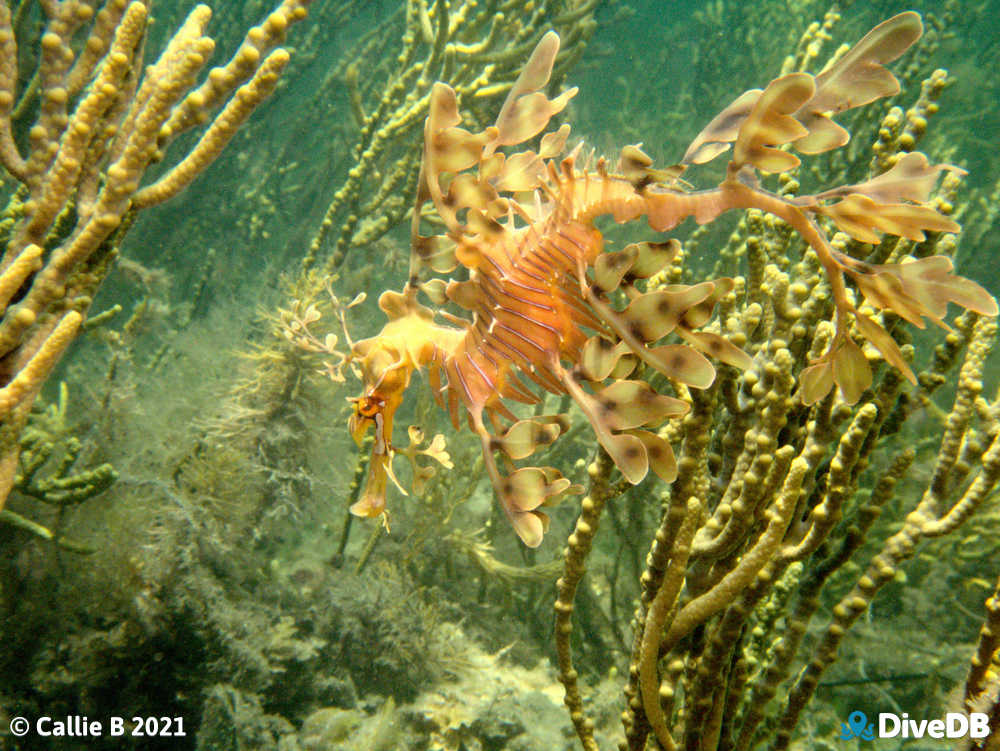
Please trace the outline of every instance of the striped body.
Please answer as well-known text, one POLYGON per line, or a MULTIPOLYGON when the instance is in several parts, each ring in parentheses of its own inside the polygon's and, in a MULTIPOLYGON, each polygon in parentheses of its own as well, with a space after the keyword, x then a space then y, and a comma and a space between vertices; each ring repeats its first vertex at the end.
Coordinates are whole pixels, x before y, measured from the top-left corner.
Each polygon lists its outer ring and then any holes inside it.
POLYGON ((609 331, 581 294, 581 278, 603 251, 603 236, 593 225, 595 217, 610 214, 622 223, 643 213, 645 201, 627 181, 605 175, 577 172, 568 158, 559 174, 551 169, 545 189, 552 200, 547 216, 525 227, 511 228, 511 221, 484 244, 480 235, 462 237, 457 255, 475 258, 470 281, 448 284, 448 298, 476 315, 456 350, 445 359, 451 417, 457 425, 457 402, 461 402, 470 413, 493 408, 512 418, 499 401, 503 397, 530 404, 539 400, 517 376, 521 375, 551 393, 566 393, 555 367, 561 360, 575 366, 587 337, 580 327, 604 333, 609 331), (468 247, 463 255, 462 243, 474 246, 474 256, 468 247))
MULTIPOLYGON (((449 390, 471 411, 498 406, 498 397, 506 397, 528 403, 538 401, 517 379, 518 371, 550 392, 563 392, 552 366, 554 360, 565 359, 576 363, 585 337, 579 326, 599 327, 581 298, 575 272, 579 264, 589 265, 603 245, 600 233, 578 222, 570 222, 539 236, 529 228, 520 230, 512 253, 506 253, 504 247, 494 247, 462 293, 474 292, 473 308, 475 319, 456 349, 446 360, 449 390)), ((505 232, 503 240, 513 239, 505 232)))

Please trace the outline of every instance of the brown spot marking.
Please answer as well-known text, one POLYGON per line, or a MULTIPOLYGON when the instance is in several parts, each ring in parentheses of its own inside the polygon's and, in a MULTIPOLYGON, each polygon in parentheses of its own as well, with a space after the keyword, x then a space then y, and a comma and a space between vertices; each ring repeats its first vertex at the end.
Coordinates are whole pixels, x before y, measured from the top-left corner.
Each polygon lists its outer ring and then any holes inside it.
POLYGON ((631 181, 635 190, 640 193, 654 182, 653 178, 647 173, 638 178, 631 181))
POLYGON ((625 457, 629 459, 635 459, 639 457, 642 451, 642 448, 632 445, 625 449, 625 457))
POLYGON ((670 315, 673 311, 673 306, 669 299, 665 298, 661 298, 657 305, 657 311, 664 315, 670 315))
POLYGON ((504 496, 508 497, 511 495, 513 488, 512 482, 509 479, 505 478, 501 485, 501 491, 504 496))
POLYGON ((634 322, 629 325, 629 331, 635 338, 645 342, 645 332, 640 322, 634 322))
POLYGON ((670 366, 676 370, 681 370, 686 364, 689 358, 681 351, 675 351, 674 355, 671 359, 670 366))

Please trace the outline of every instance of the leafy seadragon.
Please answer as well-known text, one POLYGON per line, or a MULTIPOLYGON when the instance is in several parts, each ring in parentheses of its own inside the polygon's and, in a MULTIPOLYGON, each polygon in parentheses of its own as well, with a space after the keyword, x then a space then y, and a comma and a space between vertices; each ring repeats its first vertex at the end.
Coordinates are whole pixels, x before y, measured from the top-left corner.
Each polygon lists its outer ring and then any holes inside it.
MULTIPOLYGON (((640 243, 607 253, 594 219, 605 214, 622 224, 645 216, 653 231, 669 231, 689 216, 702 225, 735 208, 768 211, 795 229, 814 251, 829 279, 837 330, 825 352, 800 374, 800 395, 807 404, 822 399, 836 383, 846 401, 854 403, 872 380, 868 362, 850 332, 852 319, 858 332, 911 381, 915 379, 892 336, 850 300, 845 275, 874 308, 891 311, 920 327, 924 316, 941 325, 949 300, 982 315, 997 315, 996 301, 980 286, 954 274, 949 258, 937 256, 890 265, 868 265, 835 250, 816 219, 823 216, 859 242, 879 242, 880 232, 923 241, 925 231, 956 232, 960 227, 926 203, 940 172, 959 168, 932 164, 919 152, 904 154, 890 170, 866 182, 790 199, 761 189, 755 174, 787 171, 801 163, 793 151, 811 155, 844 146, 850 136, 832 117, 899 91, 899 83, 883 65, 897 58, 923 34, 920 16, 908 11, 881 23, 821 74, 791 73, 738 97, 704 128, 676 167, 658 171, 638 146, 625 147, 616 172, 601 158, 592 166, 579 164, 579 149, 558 160, 569 133, 568 124, 541 136, 538 151, 502 152, 540 135, 576 92, 575 87, 551 99, 544 93, 560 43, 554 31, 541 39, 504 103, 495 124, 476 134, 462 128, 455 91, 440 82, 433 87, 425 128, 423 159, 413 220, 410 280, 402 292, 385 291, 378 303, 390 320, 377 336, 354 343, 348 359, 359 365, 365 382, 349 427, 357 440, 373 425, 375 436, 366 489, 351 510, 361 516, 382 516, 393 454, 393 420, 414 371, 426 367, 433 392, 457 429, 462 411, 481 444, 485 466, 503 510, 525 545, 538 546, 549 521, 541 508, 576 487, 556 469, 514 464, 556 440, 568 425, 563 415, 518 419, 506 403, 537 404, 539 391, 568 395, 586 416, 599 442, 629 483, 640 483, 650 470, 669 483, 678 472, 670 444, 650 428, 689 410, 685 401, 655 392, 647 382, 630 377, 642 364, 687 387, 707 388, 716 377, 710 358, 745 369, 751 358, 719 334, 703 330, 717 302, 734 288, 731 278, 662 287, 644 283, 668 265, 680 247, 676 240, 640 243), (732 148, 726 178, 714 189, 689 192, 677 178, 687 166, 709 161, 732 148), (421 235, 421 210, 430 201, 447 230, 439 236, 421 235), (423 279, 460 267, 466 280, 423 279), (448 301, 471 314, 465 318, 440 309, 448 301), (417 301, 421 290, 434 308, 417 301), (672 333, 679 341, 662 343, 672 333)), ((426 453, 448 462, 440 447, 426 453)))

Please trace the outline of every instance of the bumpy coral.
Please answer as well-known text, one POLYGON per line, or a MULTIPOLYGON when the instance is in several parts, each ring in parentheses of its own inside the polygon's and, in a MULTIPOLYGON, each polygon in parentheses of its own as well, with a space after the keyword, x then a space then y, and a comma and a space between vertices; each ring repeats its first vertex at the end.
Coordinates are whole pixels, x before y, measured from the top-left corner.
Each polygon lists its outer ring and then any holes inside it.
POLYGON ((94 293, 109 269, 116 248, 138 210, 160 203, 179 193, 214 160, 253 110, 271 94, 290 55, 279 46, 289 25, 305 17, 308 0, 284 0, 261 25, 251 29, 232 60, 212 70, 203 84, 197 86, 197 77, 214 50, 214 41, 204 34, 212 13, 206 5, 196 6, 153 65, 143 62, 149 8, 140 1, 111 0, 95 15, 93 3, 65 0, 42 3, 46 26, 37 40, 18 39, 7 4, 0 5, 0 163, 21 186, 8 200, 2 238, 4 247, 0 268, 0 464, 0 508, 14 483, 19 453, 19 437, 32 403, 53 366, 78 333, 94 293), (149 185, 140 185, 147 167, 163 159, 170 143, 179 135, 212 119, 191 151, 149 185), (39 57, 31 85, 18 92, 19 48, 29 47, 38 43, 39 57), (37 104, 37 117, 32 124, 26 117, 37 104), (73 41, 82 34, 86 41, 81 47, 73 41), (18 146, 27 142, 25 155, 18 146))

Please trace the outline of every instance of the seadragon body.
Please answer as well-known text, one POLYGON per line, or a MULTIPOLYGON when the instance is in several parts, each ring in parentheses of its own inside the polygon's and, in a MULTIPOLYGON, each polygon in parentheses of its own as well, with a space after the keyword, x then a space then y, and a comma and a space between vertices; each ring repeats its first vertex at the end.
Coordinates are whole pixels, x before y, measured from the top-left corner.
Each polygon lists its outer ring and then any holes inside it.
POLYGON ((556 440, 568 424, 562 415, 518 419, 506 402, 538 403, 540 391, 568 395, 584 413, 600 443, 629 482, 638 484, 651 470, 669 483, 677 474, 671 445, 651 428, 687 412, 688 402, 655 392, 645 381, 629 378, 642 363, 674 382, 706 389, 716 374, 708 357, 745 369, 753 360, 717 332, 703 330, 716 303, 733 290, 733 280, 724 278, 689 286, 659 284, 651 280, 672 261, 680 245, 675 241, 638 243, 610 253, 593 221, 608 214, 619 224, 645 217, 653 231, 666 232, 690 216, 703 225, 729 210, 754 208, 773 214, 794 228, 814 251, 830 283, 837 331, 825 352, 800 374, 800 394, 807 403, 817 401, 837 385, 846 401, 855 402, 872 379, 868 364, 850 329, 872 344, 889 364, 914 378, 892 336, 851 302, 844 278, 849 278, 874 308, 891 311, 919 326, 925 316, 941 325, 949 300, 986 316, 998 313, 995 300, 977 284, 952 274, 950 260, 939 256, 884 266, 867 265, 833 249, 816 218, 824 216, 857 240, 877 243, 882 232, 922 241, 925 231, 956 232, 960 227, 926 203, 940 172, 959 168, 930 164, 919 151, 903 155, 889 171, 867 182, 791 199, 759 188, 755 172, 781 172, 800 164, 792 150, 811 155, 843 146, 849 136, 831 116, 898 91, 898 82, 882 65, 900 56, 923 32, 919 16, 905 12, 879 25, 821 74, 792 73, 737 98, 699 134, 677 167, 657 171, 638 147, 626 147, 614 172, 603 160, 581 166, 580 148, 559 160, 570 126, 542 135, 538 151, 503 152, 539 135, 576 92, 573 88, 552 99, 544 93, 560 42, 554 31, 544 35, 507 98, 494 125, 477 134, 462 129, 455 91, 440 82, 431 91, 418 193, 413 219, 410 281, 402 292, 384 292, 378 303, 390 320, 379 334, 354 344, 349 358, 360 366, 365 384, 349 426, 356 439, 374 425, 375 436, 367 485, 353 512, 367 517, 384 514, 387 478, 392 478, 393 420, 414 371, 426 368, 434 394, 458 428, 462 412, 481 443, 486 467, 499 501, 519 536, 529 546, 539 545, 548 522, 541 507, 576 488, 553 467, 519 467, 515 463, 556 440), (706 162, 731 149, 726 179, 712 190, 687 191, 677 178, 688 165, 706 162), (422 208, 430 201, 446 228, 442 235, 421 235, 422 208), (463 268, 462 280, 427 279, 463 268), (442 309, 449 303, 470 313, 464 318, 442 309), (421 291, 436 309, 417 301, 421 291))

